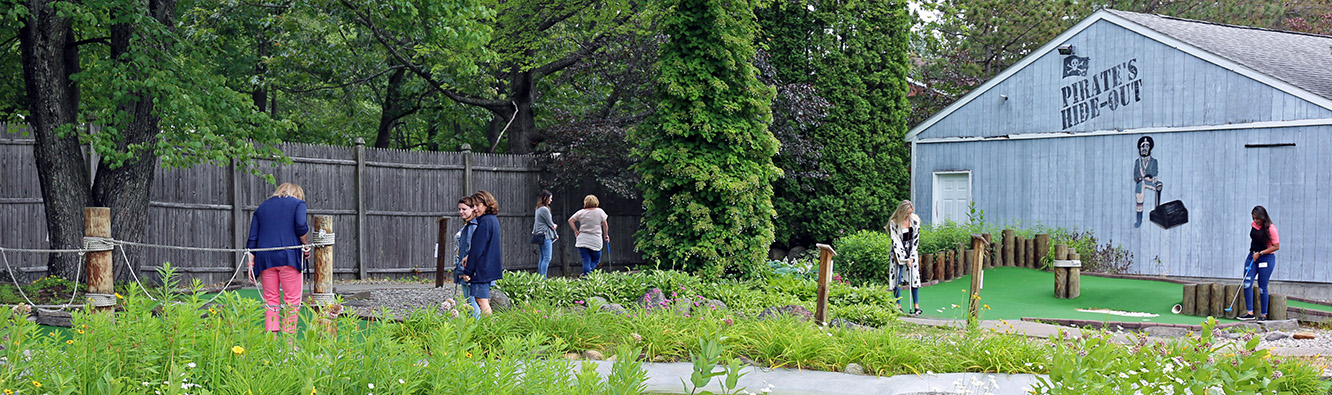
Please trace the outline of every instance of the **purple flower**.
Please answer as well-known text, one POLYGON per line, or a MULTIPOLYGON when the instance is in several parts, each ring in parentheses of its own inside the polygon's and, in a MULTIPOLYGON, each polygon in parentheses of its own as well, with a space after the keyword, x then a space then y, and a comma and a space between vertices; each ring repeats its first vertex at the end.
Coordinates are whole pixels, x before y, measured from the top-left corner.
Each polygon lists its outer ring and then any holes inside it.
POLYGON ((573 303, 580 304, 584 304, 584 301, 580 300, 578 300, 573 303))

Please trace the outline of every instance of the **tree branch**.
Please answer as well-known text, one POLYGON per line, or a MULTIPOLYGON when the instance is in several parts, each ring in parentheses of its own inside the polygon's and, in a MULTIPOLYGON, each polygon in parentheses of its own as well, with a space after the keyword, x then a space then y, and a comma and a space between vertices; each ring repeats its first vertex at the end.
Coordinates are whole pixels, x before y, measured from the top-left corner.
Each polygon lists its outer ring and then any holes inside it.
POLYGON ((290 89, 279 87, 276 89, 289 93, 306 93, 323 90, 327 90, 340 88, 348 86, 361 84, 378 77, 389 72, 406 67, 402 65, 395 65, 386 69, 360 79, 340 84, 304 89, 290 89))
POLYGON ((561 58, 538 67, 533 70, 534 74, 534 79, 562 70, 576 63, 602 47, 607 42, 605 33, 593 39, 586 45, 581 45, 578 50, 568 54, 561 58))
POLYGON ((70 44, 71 47, 75 47, 80 46, 85 44, 96 43, 101 43, 106 45, 110 45, 110 37, 97 37, 95 38, 91 38, 80 40, 70 44))
POLYGON ((347 0, 338 0, 353 13, 355 19, 363 26, 369 29, 375 38, 400 64, 404 65, 411 71, 419 76, 433 88, 442 92, 451 99, 460 103, 482 107, 495 113, 500 113, 507 108, 508 101, 483 99, 469 97, 447 88, 431 76, 429 72, 414 63, 408 58, 400 53, 397 48, 389 43, 385 32, 373 23, 370 19, 347 0))

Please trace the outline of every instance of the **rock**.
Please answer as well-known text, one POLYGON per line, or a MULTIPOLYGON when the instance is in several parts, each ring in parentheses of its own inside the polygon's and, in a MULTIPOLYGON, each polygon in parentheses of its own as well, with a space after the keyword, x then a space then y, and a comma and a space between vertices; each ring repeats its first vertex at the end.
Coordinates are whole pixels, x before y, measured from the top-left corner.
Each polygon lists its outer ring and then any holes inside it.
POLYGON ((849 374, 862 375, 864 374, 864 368, 860 364, 854 363, 848 363, 844 369, 844 372, 849 374))
POLYGON ((1317 335, 1313 333, 1305 332, 1298 332, 1291 336, 1295 339, 1303 340, 1307 340, 1316 339, 1317 335))
POLYGON ((617 361, 618 359, 618 355, 613 355, 605 359, 607 362, 611 362, 613 363, 617 361))
POLYGON ((1178 327, 1162 326, 1151 326, 1144 329, 1145 332, 1150 336, 1170 338, 1174 338, 1186 336, 1191 332, 1187 329, 1178 327))
POLYGON ((71 313, 63 311, 53 311, 37 310, 36 323, 40 325, 57 326, 67 328, 72 327, 71 319, 72 317, 71 313))
POLYGON ((563 358, 570 360, 576 360, 580 359, 580 355, 576 353, 567 353, 563 355, 563 358))
POLYGON ((829 321, 828 326, 835 327, 839 327, 849 329, 867 329, 870 327, 849 321, 839 318, 835 318, 829 321))
POLYGON ((676 299, 673 303, 672 310, 678 314, 684 315, 688 315, 692 312, 692 308, 693 302, 687 299, 682 298, 680 299, 676 299))
POLYGON ((639 299, 638 303, 646 309, 659 309, 666 306, 666 302, 667 298, 661 290, 657 288, 654 288, 646 293, 639 299))
POLYGON ((813 313, 803 306, 795 305, 788 305, 780 307, 770 307, 762 311, 757 318, 760 320, 766 320, 779 315, 788 315, 796 317, 807 322, 812 320, 813 313))
POLYGON ((1278 320, 1260 321, 1258 322, 1266 331, 1293 331, 1299 329, 1299 325, 1298 320, 1290 319, 1288 320, 1278 320))
POLYGON ((791 248, 788 252, 787 256, 789 257, 796 258, 800 257, 807 249, 803 247, 797 246, 791 248))
POLYGON ((771 247, 768 254, 768 260, 780 260, 784 259, 787 255, 787 251, 775 247, 771 247))
POLYGON ((1259 332, 1263 330, 1263 328, 1260 324, 1253 322, 1244 322, 1231 328, 1245 332, 1259 332))
POLYGON ((727 305, 723 302, 719 300, 707 299, 701 306, 705 307, 710 310, 726 310, 728 309, 727 305))
POLYGON ((598 311, 604 311, 623 315, 628 313, 627 309, 625 309, 622 305, 614 303, 610 303, 602 305, 598 311))
POLYGON ((1290 338, 1290 334, 1283 332, 1272 332, 1267 334, 1264 338, 1267 341, 1275 341, 1290 338))
POLYGON ((665 362, 666 358, 662 355, 658 354, 660 355, 657 355, 652 358, 652 362, 665 362))
POLYGON ((492 309, 499 311, 511 309, 513 306, 511 299, 500 289, 492 287, 489 302, 492 309))
POLYGON ((372 299, 372 294, 368 291, 363 291, 363 292, 344 294, 342 296, 344 301, 344 305, 347 305, 346 301, 351 300, 368 300, 372 299))
POLYGON ((760 367, 766 367, 766 366, 744 355, 737 355, 737 358, 743 363, 751 366, 760 367))
POLYGON ((589 360, 604 360, 605 358, 603 354, 595 350, 588 350, 583 353, 584 357, 589 360))
POLYGON ((1238 339, 1242 337, 1243 335, 1233 332, 1220 332, 1219 337, 1227 339, 1238 339))

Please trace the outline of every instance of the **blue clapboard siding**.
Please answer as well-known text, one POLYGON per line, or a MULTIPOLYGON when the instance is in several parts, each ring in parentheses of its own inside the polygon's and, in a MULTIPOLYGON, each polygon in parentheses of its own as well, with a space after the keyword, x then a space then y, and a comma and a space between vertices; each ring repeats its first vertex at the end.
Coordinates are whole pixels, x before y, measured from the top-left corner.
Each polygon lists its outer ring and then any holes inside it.
POLYGON ((965 169, 972 171, 972 199, 991 222, 1015 222, 1093 230, 1100 241, 1120 244, 1136 255, 1133 271, 1141 273, 1209 277, 1239 277, 1248 240, 1249 213, 1254 205, 1265 205, 1279 229, 1282 245, 1273 279, 1295 281, 1332 282, 1332 272, 1323 267, 1332 253, 1332 224, 1332 126, 1305 126, 1263 129, 1244 129, 1150 134, 1157 144, 1152 156, 1159 160, 1160 180, 1165 184, 1162 201, 1182 200, 1189 210, 1190 223, 1165 231, 1147 220, 1155 198, 1148 192, 1142 228, 1134 228, 1134 184, 1132 176, 1138 134, 1016 140, 925 143, 917 144, 915 176, 917 211, 926 222, 932 221, 932 174, 937 171, 965 169), (1245 148, 1245 144, 1266 144, 1295 143, 1294 147, 1245 148))
MULTIPOLYGON (((1171 127, 1330 118, 1332 110, 1318 106, 1243 75, 1224 68, 1105 20, 1100 20, 1061 44, 1072 44, 1076 50, 1076 56, 1089 58, 1089 82, 1092 75, 1132 60, 1141 86, 1134 99, 1141 99, 1113 110, 1108 107, 1100 108, 1098 117, 1066 128, 1060 113, 1066 107, 1062 89, 1084 78, 1079 76, 1063 77, 1064 57, 1052 50, 919 134, 919 138, 969 137, 980 136, 989 137, 1023 133, 1071 132, 1152 127, 1171 127)), ((1127 67, 1121 67, 1121 82, 1128 82, 1127 67)), ((1103 101, 1110 94, 1106 93, 1097 98, 1103 101)))

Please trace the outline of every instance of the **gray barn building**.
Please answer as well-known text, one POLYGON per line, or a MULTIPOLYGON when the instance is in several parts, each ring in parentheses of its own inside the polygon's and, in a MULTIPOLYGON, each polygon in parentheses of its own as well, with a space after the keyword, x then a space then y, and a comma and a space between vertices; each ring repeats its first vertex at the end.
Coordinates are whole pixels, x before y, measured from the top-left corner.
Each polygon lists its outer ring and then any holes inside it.
POLYGON ((1101 241, 1119 244, 1135 254, 1134 273, 1190 277, 1240 278, 1249 241, 1250 210, 1257 204, 1267 207, 1280 232, 1281 247, 1272 279, 1287 283, 1332 283, 1332 224, 1332 37, 1221 24, 1102 9, 907 133, 912 149, 912 198, 925 222, 966 221, 970 202, 990 220, 1091 229, 1101 241), (1165 227, 1150 221, 1158 192, 1142 187, 1159 183, 1160 204, 1178 200, 1187 208, 1188 222, 1165 227), (1138 225, 1137 193, 1144 192, 1142 220, 1138 225), (1151 155, 1141 157, 1143 144, 1151 155))

